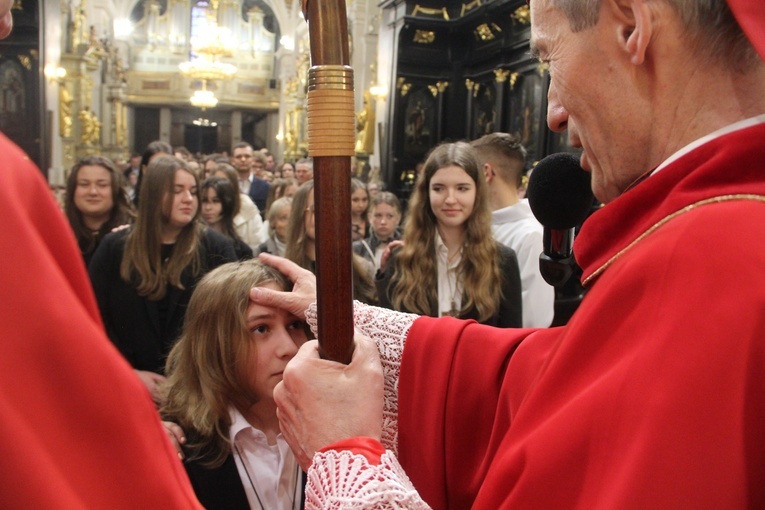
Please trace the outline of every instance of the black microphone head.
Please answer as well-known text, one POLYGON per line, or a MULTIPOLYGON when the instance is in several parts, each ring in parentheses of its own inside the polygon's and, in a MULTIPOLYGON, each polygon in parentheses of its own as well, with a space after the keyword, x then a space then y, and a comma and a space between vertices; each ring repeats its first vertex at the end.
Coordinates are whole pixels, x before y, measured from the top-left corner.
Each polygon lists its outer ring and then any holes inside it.
POLYGON ((584 221, 589 213, 593 203, 590 174, 582 169, 577 158, 573 155, 568 153, 557 153, 548 156, 543 159, 534 167, 529 180, 527 191, 529 204, 536 219, 545 227, 556 230, 566 230, 575 227, 584 221))

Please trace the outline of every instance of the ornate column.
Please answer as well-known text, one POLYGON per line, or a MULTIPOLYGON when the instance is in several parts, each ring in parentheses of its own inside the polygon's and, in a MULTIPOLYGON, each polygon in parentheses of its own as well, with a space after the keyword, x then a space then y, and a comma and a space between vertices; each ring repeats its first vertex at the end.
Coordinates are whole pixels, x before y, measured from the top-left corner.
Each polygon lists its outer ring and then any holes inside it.
POLYGON ((231 114, 231 136, 229 149, 231 152, 231 147, 242 140, 242 112, 239 110, 234 110, 231 114))
POLYGON ((383 115, 378 115, 378 123, 382 119, 383 128, 380 143, 380 157, 381 175, 384 182, 391 186, 396 179, 395 170, 394 137, 391 131, 395 125, 396 104, 399 98, 397 92, 397 69, 400 33, 404 26, 407 6, 405 2, 398 0, 386 0, 380 4, 381 11, 381 18, 378 41, 378 63, 380 83, 385 85, 388 91, 387 102, 383 106, 383 115), (387 77, 387 81, 382 81, 382 77, 387 77))
POLYGON ((436 139, 440 141, 443 137, 443 118, 445 103, 444 92, 450 83, 442 80, 433 85, 429 85, 428 88, 436 100, 437 115, 436 126, 436 139))
POLYGON ((474 139, 474 133, 472 128, 473 124, 475 98, 480 86, 479 84, 470 79, 466 79, 465 84, 467 96, 466 103, 466 118, 467 120, 465 128, 465 137, 468 139, 474 139))
POLYGON ((115 159, 125 159, 128 155, 127 118, 126 93, 127 85, 123 83, 114 83, 107 86, 108 93, 103 113, 103 117, 107 120, 103 135, 103 144, 102 155, 115 159))
POLYGON ((494 69, 495 79, 495 105, 494 109, 496 113, 494 131, 502 131, 506 130, 507 120, 508 115, 506 111, 508 88, 506 85, 511 75, 511 71, 503 69, 494 69))
POLYGON ((287 153, 292 151, 288 146, 294 135, 289 133, 288 118, 289 112, 294 106, 294 97, 296 78, 296 54, 294 47, 290 49, 281 46, 277 52, 276 58, 278 63, 276 68, 280 71, 278 78, 281 85, 282 92, 279 96, 279 124, 277 128, 277 133, 278 146, 271 151, 278 161, 286 161, 294 159, 287 153))

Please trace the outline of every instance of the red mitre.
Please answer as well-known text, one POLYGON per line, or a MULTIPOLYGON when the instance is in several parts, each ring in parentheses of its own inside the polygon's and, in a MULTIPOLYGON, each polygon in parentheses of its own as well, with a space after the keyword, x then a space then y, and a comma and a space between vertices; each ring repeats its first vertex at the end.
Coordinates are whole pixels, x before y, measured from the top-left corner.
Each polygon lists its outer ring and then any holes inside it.
POLYGON ((743 30, 755 48, 763 59, 765 59, 765 1, 761 0, 727 0, 730 8, 743 30))

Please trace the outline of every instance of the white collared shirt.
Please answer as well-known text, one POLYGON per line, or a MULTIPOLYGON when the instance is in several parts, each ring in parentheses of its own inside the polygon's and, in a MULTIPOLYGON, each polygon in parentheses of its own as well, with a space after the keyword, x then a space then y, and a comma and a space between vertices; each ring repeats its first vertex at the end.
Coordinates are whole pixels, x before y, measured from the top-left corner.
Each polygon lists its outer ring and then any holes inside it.
POLYGON ((243 179, 239 178, 238 183, 239 181, 239 188, 240 192, 246 195, 248 195, 251 184, 251 176, 247 179, 243 179))
POLYGON ((492 216, 492 230, 495 240, 511 248, 516 252, 521 278, 523 327, 549 327, 554 317, 554 309, 555 289, 544 280, 539 269, 539 257, 542 252, 543 240, 543 227, 533 215, 527 199, 523 199, 513 205, 493 211, 492 216))
POLYGON ((236 466, 251 508, 267 510, 276 509, 288 510, 300 507, 302 492, 301 473, 296 460, 287 443, 280 433, 277 437, 276 445, 269 445, 265 433, 251 425, 236 408, 229 408, 232 424, 228 433, 236 466))
POLYGON ((437 266, 438 282, 438 316, 448 315, 453 306, 456 311, 461 310, 462 296, 462 283, 461 278, 458 278, 458 268, 461 258, 461 251, 449 265, 448 260, 448 249, 441 238, 439 233, 436 230, 435 246, 437 266))

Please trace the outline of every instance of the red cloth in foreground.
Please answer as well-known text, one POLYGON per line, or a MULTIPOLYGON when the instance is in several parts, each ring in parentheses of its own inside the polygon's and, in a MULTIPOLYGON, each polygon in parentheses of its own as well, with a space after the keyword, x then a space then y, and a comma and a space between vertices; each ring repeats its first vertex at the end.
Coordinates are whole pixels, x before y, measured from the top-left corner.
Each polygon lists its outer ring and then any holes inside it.
POLYGON ((722 137, 691 152, 595 213, 585 224, 574 246, 585 277, 595 274, 590 291, 567 326, 545 330, 500 330, 457 320, 420 318, 411 327, 403 356, 399 386, 399 459, 421 495, 435 508, 526 509, 765 508, 765 235, 761 233, 765 218, 765 126, 761 125, 722 137))
POLYGON ((81 255, 70 228, 55 203, 41 173, 17 147, 0 134, 0 215, 3 219, 0 248, 5 263, 0 276, 0 335, 3 345, 0 355, 0 472, 0 509, 60 508, 119 509, 143 509, 200 508, 182 466, 164 432, 148 392, 105 335, 81 255))

